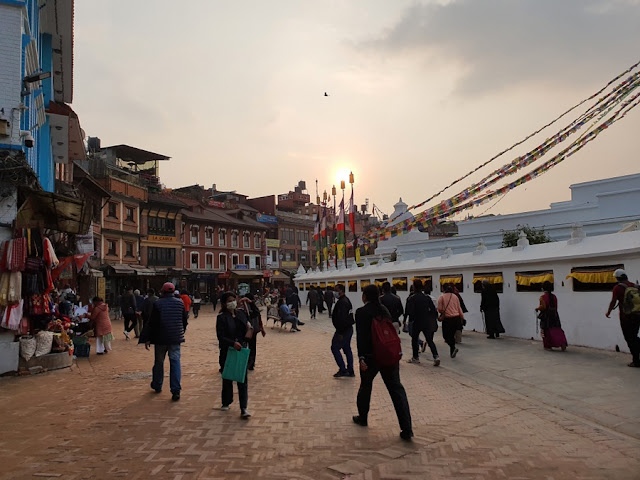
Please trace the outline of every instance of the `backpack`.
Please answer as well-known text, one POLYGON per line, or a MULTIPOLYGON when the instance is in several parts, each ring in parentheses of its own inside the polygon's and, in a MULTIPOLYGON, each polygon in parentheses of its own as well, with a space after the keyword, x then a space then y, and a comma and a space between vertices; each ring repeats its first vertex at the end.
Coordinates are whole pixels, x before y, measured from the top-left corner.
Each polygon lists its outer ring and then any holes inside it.
POLYGON ((402 351, 401 342, 396 329, 389 317, 377 316, 372 320, 372 338, 374 358, 378 367, 390 367, 398 365, 402 356, 402 351))
POLYGON ((640 315, 640 292, 637 286, 630 286, 621 283, 620 285, 624 287, 625 289, 624 295, 620 307, 622 311, 625 315, 640 315))

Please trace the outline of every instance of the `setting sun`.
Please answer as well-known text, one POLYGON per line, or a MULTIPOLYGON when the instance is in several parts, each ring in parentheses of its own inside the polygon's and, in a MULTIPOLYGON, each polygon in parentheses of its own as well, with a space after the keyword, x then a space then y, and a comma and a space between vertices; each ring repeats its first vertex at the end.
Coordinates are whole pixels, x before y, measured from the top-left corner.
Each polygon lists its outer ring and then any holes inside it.
POLYGON ((351 171, 350 169, 345 168, 341 168, 336 171, 335 178, 335 184, 338 189, 341 181, 345 181, 345 185, 349 185, 349 175, 351 171))

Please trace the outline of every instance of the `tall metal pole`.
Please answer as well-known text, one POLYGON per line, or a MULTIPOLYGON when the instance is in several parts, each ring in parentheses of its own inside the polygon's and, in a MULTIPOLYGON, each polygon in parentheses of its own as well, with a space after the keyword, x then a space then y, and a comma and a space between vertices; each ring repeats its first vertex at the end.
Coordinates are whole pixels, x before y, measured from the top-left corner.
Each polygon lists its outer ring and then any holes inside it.
POLYGON ((353 210, 353 218, 350 210, 349 215, 352 230, 353 238, 354 257, 354 261, 357 267, 357 257, 356 253, 357 243, 356 231, 355 220, 355 209, 354 186, 354 176, 353 172, 350 172, 349 179, 351 186, 351 196, 353 204, 351 207, 353 210))
POLYGON ((333 228, 332 245, 336 245, 334 251, 334 264, 337 270, 337 249, 336 226, 336 188, 334 184, 332 187, 332 193, 334 202, 333 221, 333 228))
POLYGON ((341 179, 342 199, 342 210, 343 222, 345 222, 345 224, 343 224, 343 240, 344 252, 343 256, 344 256, 345 267, 347 267, 347 258, 346 251, 347 253, 346 243, 347 245, 346 236, 346 219, 344 214, 345 200, 345 181, 341 179))

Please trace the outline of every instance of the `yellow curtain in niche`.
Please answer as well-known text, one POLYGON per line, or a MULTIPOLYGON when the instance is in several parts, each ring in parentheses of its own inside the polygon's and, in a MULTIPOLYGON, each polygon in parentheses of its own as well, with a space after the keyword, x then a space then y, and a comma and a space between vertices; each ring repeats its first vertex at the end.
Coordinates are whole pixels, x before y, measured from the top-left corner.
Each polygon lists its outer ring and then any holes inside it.
POLYGON ((450 284, 455 284, 462 283, 462 275, 458 275, 454 276, 447 276, 445 277, 441 276, 439 280, 441 285, 450 284))
POLYGON ((608 283, 616 283, 617 279, 613 276, 614 270, 610 271, 602 272, 573 272, 569 274, 566 278, 573 278, 583 283, 601 283, 599 284, 608 283))
POLYGON ((530 286, 533 284, 539 284, 543 283, 547 281, 553 283, 554 281, 554 277, 553 273, 546 273, 548 274, 526 275, 516 274, 516 281, 517 285, 524 286, 530 286))
POLYGON ((504 283, 502 275, 474 275, 474 277, 472 283, 483 282, 481 281, 486 280, 491 284, 499 284, 504 283))

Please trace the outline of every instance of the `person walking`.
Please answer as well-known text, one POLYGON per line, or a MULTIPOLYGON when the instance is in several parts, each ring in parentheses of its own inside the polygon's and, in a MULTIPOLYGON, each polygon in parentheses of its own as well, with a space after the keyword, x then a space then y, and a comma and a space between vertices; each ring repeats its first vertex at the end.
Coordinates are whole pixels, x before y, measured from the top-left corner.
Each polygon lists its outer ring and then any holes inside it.
POLYGON ((149 288, 147 291, 147 295, 143 302, 142 307, 141 313, 142 321, 142 327, 141 331, 144 331, 144 329, 147 325, 150 319, 154 303, 159 299, 156 295, 155 289, 149 288))
POLYGON ((400 318, 404 313, 404 308, 403 308, 401 299, 396 295, 392 291, 390 282, 385 281, 382 286, 383 295, 380 298, 380 303, 386 307, 389 311, 391 315, 393 324, 397 324, 398 334, 400 331, 401 323, 400 318))
POLYGON ((461 330, 464 316, 458 297, 454 292, 454 287, 450 284, 445 284, 444 293, 438 298, 437 305, 437 309, 440 315, 438 320, 442 322, 442 332, 445 342, 449 345, 451 358, 455 358, 459 350, 456 347, 456 341, 455 339, 456 331, 461 330))
POLYGON ((564 351, 566 350, 567 342, 565 335, 561 327, 561 323, 558 313, 558 304, 556 296, 552 293, 553 285, 550 281, 544 281, 543 286, 544 293, 539 300, 539 305, 536 309, 539 313, 538 317, 540 321, 540 328, 542 332, 543 342, 543 346, 545 350, 550 350, 554 347, 559 347, 564 351))
POLYGON ((134 328, 135 338, 139 338, 142 328, 143 321, 141 316, 142 306, 144 301, 144 297, 141 294, 140 290, 136 289, 133 293, 135 298, 136 304, 136 316, 134 328))
POLYGON ((327 287, 324 293, 324 299, 327 306, 328 314, 330 318, 332 315, 332 310, 335 298, 334 292, 332 288, 331 287, 327 287))
POLYGON ((484 316, 487 338, 492 339, 499 338, 500 334, 506 332, 501 322, 500 315, 500 302, 499 297, 494 287, 490 284, 488 280, 484 279, 481 283, 481 303, 480 308, 481 312, 484 316))
MULTIPOLYGON (((232 292, 224 292, 220 298, 221 304, 221 310, 217 317, 216 330, 220 351, 219 361, 222 368, 224 368, 229 348, 233 348, 238 351, 247 346, 247 333, 251 328, 248 318, 243 310, 237 308, 236 295, 232 292)), ((248 419, 251 415, 247 409, 248 403, 248 376, 245 372, 245 381, 242 383, 236 381, 241 412, 241 418, 248 419)), ((221 410, 228 411, 233 400, 233 382, 230 380, 223 379, 221 396, 222 400, 221 410)))
POLYGON ((613 289, 611 300, 605 317, 609 318, 613 309, 618 308, 620 323, 623 335, 632 356, 632 361, 627 365, 630 367, 640 368, 640 339, 638 336, 640 329, 640 312, 635 311, 640 305, 640 296, 637 285, 629 281, 627 274, 623 269, 618 269, 613 273, 618 283, 613 289))
POLYGON ((319 285, 316 289, 316 290, 318 294, 318 313, 322 313, 326 310, 324 306, 324 293, 320 287, 319 285))
POLYGON ((112 350, 111 345, 111 341, 113 340, 112 327, 109 315, 109 308, 108 306, 101 297, 96 296, 92 300, 92 308, 90 313, 85 315, 89 318, 92 323, 95 339, 96 337, 96 353, 99 355, 105 354, 112 350))
POLYGON ((316 311, 318 304, 318 293, 315 288, 311 288, 308 293, 306 301, 309 305, 310 313, 310 318, 315 319, 316 317, 316 311))
POLYGON ((150 350, 150 344, 154 345, 155 359, 152 374, 151 388, 157 393, 161 393, 164 377, 164 360, 168 353, 170 369, 170 388, 173 401, 179 401, 181 393, 181 345, 185 340, 185 333, 187 326, 187 315, 184 305, 180 299, 174 296, 175 286, 168 282, 162 286, 161 296, 153 305, 149 321, 140 338, 139 343, 144 343, 146 349, 150 350))
POLYGON ((403 440, 410 441, 413 436, 412 424, 410 410, 406 392, 400 380, 399 369, 399 363, 394 366, 382 367, 377 365, 374 354, 372 327, 374 319, 381 317, 391 318, 390 312, 380 303, 378 287, 374 285, 369 285, 363 289, 362 300, 365 305, 356 310, 356 323, 357 345, 361 381, 357 396, 357 403, 358 415, 352 418, 354 423, 364 427, 368 426, 368 418, 373 382, 378 373, 380 373, 394 405, 401 431, 400 436, 403 440))
POLYGON ((129 331, 130 332, 133 330, 136 324, 136 300, 133 291, 132 287, 127 287, 126 292, 122 297, 121 302, 122 315, 124 319, 124 333, 126 340, 130 339, 129 331))
POLYGON ((199 292, 195 292, 193 300, 192 303, 192 308, 194 316, 194 318, 198 318, 200 308, 202 300, 202 298, 199 292))
POLYGON ((255 303, 255 298, 253 294, 247 293, 239 302, 239 308, 243 309, 248 319, 253 330, 251 337, 248 341, 248 348, 250 349, 250 353, 248 361, 248 370, 254 370, 256 358, 257 342, 258 333, 261 333, 263 337, 267 335, 262 321, 260 310, 255 303))
POLYGON ((335 332, 332 339, 331 350, 333 354, 339 370, 333 377, 355 377, 353 362, 353 356, 351 346, 351 341, 353 334, 353 325, 355 322, 353 315, 353 308, 351 302, 345 294, 345 286, 337 283, 336 290, 339 296, 332 313, 332 322, 335 328, 335 332), (345 364, 341 351, 346 356, 347 364, 345 368, 345 364))
MULTIPOLYGON (((437 320, 438 314, 437 310, 430 296, 423 292, 423 285, 421 279, 414 279, 413 283, 414 293, 407 302, 407 313, 412 324, 411 332, 412 342, 412 349, 413 357, 407 362, 412 363, 420 363, 419 356, 419 337, 421 333, 425 336, 426 343, 422 345, 429 345, 433 358, 433 365, 437 367, 440 363, 438 351, 433 339, 434 335, 438 328, 437 320)), ((422 351, 424 352, 424 346, 422 351)))
POLYGON ((183 302, 187 314, 187 318, 188 318, 190 313, 192 301, 190 296, 187 290, 183 290, 180 294, 180 298, 183 302))

